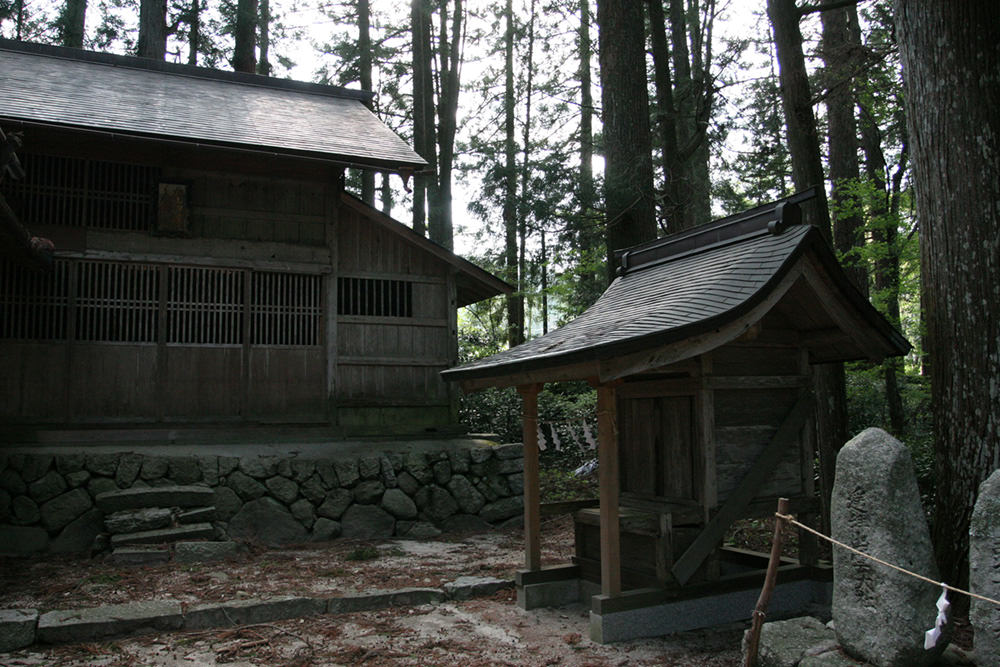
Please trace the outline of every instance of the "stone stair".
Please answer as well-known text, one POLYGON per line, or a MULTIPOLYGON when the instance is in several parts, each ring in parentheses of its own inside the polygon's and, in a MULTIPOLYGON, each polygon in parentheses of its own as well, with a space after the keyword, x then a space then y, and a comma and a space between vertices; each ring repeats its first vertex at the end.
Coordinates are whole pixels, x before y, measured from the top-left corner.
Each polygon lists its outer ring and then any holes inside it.
MULTIPOLYGON (((214 494, 210 488, 198 486, 166 486, 146 488, 134 488, 105 492, 97 496, 96 504, 105 515, 105 528, 111 535, 112 561, 123 564, 148 564, 166 562, 177 545, 196 541, 204 543, 211 542, 219 547, 216 551, 228 554, 233 552, 232 543, 215 541, 216 531, 212 523, 215 517, 214 494)), ((201 548, 199 553, 213 553, 211 548, 201 548)))

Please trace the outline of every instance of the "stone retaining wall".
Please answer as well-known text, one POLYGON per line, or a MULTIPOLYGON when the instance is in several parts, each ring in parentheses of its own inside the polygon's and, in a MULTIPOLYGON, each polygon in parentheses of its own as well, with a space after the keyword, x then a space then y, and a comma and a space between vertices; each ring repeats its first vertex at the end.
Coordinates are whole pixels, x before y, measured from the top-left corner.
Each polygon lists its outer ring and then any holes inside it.
POLYGON ((87 453, 78 451, 50 454, 0 452, 0 551, 6 553, 73 552, 90 550, 104 530, 103 515, 94 502, 99 493, 126 488, 201 484, 214 490, 216 537, 276 544, 347 537, 432 537, 444 530, 483 529, 522 517, 523 508, 523 446, 515 444, 428 452, 416 451, 371 453, 350 458, 310 460, 293 456, 164 456, 134 453, 87 453))

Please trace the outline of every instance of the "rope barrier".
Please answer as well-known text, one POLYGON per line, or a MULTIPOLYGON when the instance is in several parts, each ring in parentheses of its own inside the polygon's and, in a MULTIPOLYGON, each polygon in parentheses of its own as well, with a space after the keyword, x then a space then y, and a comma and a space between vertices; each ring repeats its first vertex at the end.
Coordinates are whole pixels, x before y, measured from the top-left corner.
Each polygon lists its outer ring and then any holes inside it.
POLYGON ((841 542, 795 520, 793 516, 775 512, 776 517, 790 524, 805 530, 816 536, 853 553, 905 574, 948 590, 1000 606, 1000 600, 994 599, 951 586, 943 582, 939 582, 868 554, 841 542))

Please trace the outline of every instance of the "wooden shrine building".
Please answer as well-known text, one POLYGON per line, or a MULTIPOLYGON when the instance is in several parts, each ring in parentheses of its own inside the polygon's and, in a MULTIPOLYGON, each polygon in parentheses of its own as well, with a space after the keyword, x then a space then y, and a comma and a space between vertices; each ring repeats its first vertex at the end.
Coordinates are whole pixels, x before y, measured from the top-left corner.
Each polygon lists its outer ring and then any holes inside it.
MULTIPOLYGON (((509 350, 442 373, 468 391, 497 386, 516 386, 524 400, 526 570, 518 574, 518 601, 525 608, 554 604, 592 593, 591 638, 600 642, 695 628, 749 618, 763 579, 764 560, 721 545, 728 528, 739 518, 771 515, 779 495, 791 498, 793 510, 805 516, 818 510, 813 486, 814 420, 811 370, 814 364, 902 355, 909 345, 850 283, 818 229, 801 224, 800 203, 815 194, 811 191, 620 252, 618 276, 592 308, 561 328, 509 350), (576 554, 572 565, 542 568, 540 557, 537 424, 537 395, 544 383, 588 379, 597 389, 600 507, 576 513, 576 554)), ((776 612, 796 612, 826 594, 827 585, 817 583, 815 544, 803 538, 798 563, 788 563, 771 606, 776 612)))
POLYGON ((369 92, 133 58, 0 40, 0 130, 4 132, 0 212, 4 231, 0 273, 0 441, 30 443, 35 433, 92 429, 176 434, 178 429, 212 426, 314 428, 326 435, 444 433, 456 422, 454 393, 438 373, 457 362, 456 308, 512 289, 507 284, 344 192, 344 170, 350 166, 409 176, 427 164, 371 112, 369 92), (54 253, 33 252, 31 234, 52 240, 54 253))

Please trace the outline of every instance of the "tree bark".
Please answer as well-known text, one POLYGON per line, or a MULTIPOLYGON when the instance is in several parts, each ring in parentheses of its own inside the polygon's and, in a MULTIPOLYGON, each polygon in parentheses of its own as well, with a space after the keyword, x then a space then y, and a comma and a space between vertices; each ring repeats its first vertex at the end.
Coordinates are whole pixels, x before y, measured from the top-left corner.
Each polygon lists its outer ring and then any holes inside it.
POLYGON ((411 26, 413 45, 413 115, 415 151, 428 163, 427 173, 415 175, 413 214, 413 230, 422 235, 426 234, 427 208, 436 201, 436 168, 437 162, 434 99, 432 73, 431 34, 431 15, 430 0, 411 0, 411 26))
POLYGON ((614 280, 617 266, 614 251, 653 239, 656 235, 653 199, 653 178, 648 96, 646 78, 644 19, 642 4, 628 0, 599 0, 597 18, 599 29, 599 54, 602 89, 602 111, 605 151, 605 195, 608 280, 614 280))
POLYGON ((232 65, 236 72, 254 73, 256 65, 256 37, 257 15, 257 0, 238 0, 236 22, 234 33, 235 43, 232 65))
POLYGON ((259 61, 256 65, 256 73, 265 76, 270 76, 271 72, 271 65, 269 60, 270 38, 270 24, 271 20, 269 0, 259 0, 259 23, 258 32, 259 54, 259 61))
POLYGON ((862 294, 868 295, 868 272, 859 249, 864 245, 863 228, 859 205, 851 189, 859 180, 857 126, 854 114, 853 78, 856 70, 854 53, 848 32, 848 8, 841 8, 822 12, 822 49, 828 125, 828 158, 833 204, 833 237, 835 246, 847 275, 862 294))
MULTIPOLYGON (((511 285, 520 285, 521 281, 518 245, 516 145, 514 70, 514 38, 513 5, 512 0, 507 0, 505 7, 505 90, 504 102, 505 124, 505 153, 503 215, 505 235, 505 278, 511 285)), ((507 340, 509 348, 524 342, 524 303, 523 292, 518 291, 507 297, 507 340)))
POLYGON ((87 6, 87 0, 66 0, 61 10, 58 22, 59 39, 62 46, 76 48, 83 48, 83 43, 85 32, 85 18, 87 6))
POLYGON ((191 0, 188 12, 188 24, 189 28, 188 37, 188 65, 197 66, 201 39, 201 0, 191 0))
MULTIPOLYGON (((359 65, 359 76, 361 88, 368 91, 373 90, 373 82, 372 78, 373 62, 372 48, 370 32, 370 11, 369 0, 357 0, 358 24, 359 35, 358 39, 359 65)), ((372 170, 366 169, 361 171, 361 200, 374 208, 375 196, 375 175, 372 170)), ((264 3, 268 0, 260 0, 264 3)))
POLYGON ((920 227, 922 274, 931 365, 932 402, 935 428, 936 488, 933 535, 938 563, 944 580, 961 586, 967 577, 969 518, 980 482, 1000 464, 1000 305, 1000 113, 1000 32, 995 3, 987 0, 947 3, 930 0, 896 0, 895 21, 904 75, 906 116, 915 181, 917 212, 920 227))
MULTIPOLYGON (((774 34, 775 48, 779 66, 779 74, 794 186, 800 191, 815 185, 820 186, 816 198, 802 207, 804 220, 817 227, 832 247, 832 240, 820 152, 820 148, 803 53, 798 11, 793 0, 768 0, 767 7, 774 34)), ((835 468, 836 454, 846 441, 846 391, 843 364, 820 364, 814 368, 814 390, 816 397, 816 439, 820 469, 820 485, 823 528, 829 527, 829 512, 835 468)))
POLYGON ((681 198, 680 186, 682 166, 678 150, 675 103, 673 93, 673 84, 670 69, 670 55, 668 46, 662 0, 647 0, 649 17, 657 99, 657 115, 661 147, 661 160, 664 177, 664 199, 662 228, 669 233, 682 230, 685 225, 685 205, 681 198))
POLYGON ((454 144, 457 125, 457 110, 459 90, 459 70, 462 60, 462 46, 464 39, 464 10, 462 0, 454 0, 454 6, 450 14, 451 27, 449 39, 449 0, 440 0, 440 36, 438 42, 440 85, 438 112, 439 129, 438 136, 438 204, 432 207, 429 222, 429 237, 451 251, 453 244, 452 199, 452 175, 454 156, 454 144))
POLYGON ((166 22, 167 5, 166 0, 141 0, 140 7, 140 15, 139 32, 137 46, 137 54, 141 57, 159 60, 164 60, 165 56, 167 35, 166 22))

